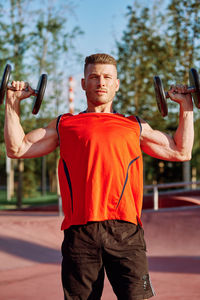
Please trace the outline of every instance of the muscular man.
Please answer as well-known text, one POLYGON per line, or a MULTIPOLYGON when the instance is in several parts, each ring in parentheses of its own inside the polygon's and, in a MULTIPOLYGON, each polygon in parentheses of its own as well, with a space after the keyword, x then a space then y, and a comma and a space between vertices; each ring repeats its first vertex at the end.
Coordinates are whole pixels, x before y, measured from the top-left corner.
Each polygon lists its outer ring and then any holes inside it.
POLYGON ((108 54, 95 54, 87 57, 85 61, 84 76, 81 83, 87 99, 87 110, 77 115, 63 114, 51 122, 47 127, 37 129, 25 134, 20 122, 20 100, 29 97, 33 92, 31 88, 25 92, 25 82, 12 82, 17 91, 8 90, 7 95, 5 121, 5 138, 7 155, 12 158, 27 158, 38 157, 48 154, 58 146, 60 147, 59 177, 64 215, 62 226, 64 233, 64 240, 62 246, 62 281, 65 299, 100 299, 102 293, 105 269, 114 292, 120 300, 135 300, 148 299, 154 295, 149 277, 142 223, 140 219, 142 206, 143 186, 142 151, 156 158, 172 161, 186 161, 191 159, 191 155, 194 135, 193 130, 193 107, 191 95, 182 93, 186 90, 185 86, 173 86, 169 93, 172 100, 179 103, 180 107, 179 125, 173 137, 165 133, 153 129, 143 120, 138 117, 132 116, 126 117, 119 113, 114 112, 112 106, 115 95, 119 88, 119 83, 115 59, 108 54))

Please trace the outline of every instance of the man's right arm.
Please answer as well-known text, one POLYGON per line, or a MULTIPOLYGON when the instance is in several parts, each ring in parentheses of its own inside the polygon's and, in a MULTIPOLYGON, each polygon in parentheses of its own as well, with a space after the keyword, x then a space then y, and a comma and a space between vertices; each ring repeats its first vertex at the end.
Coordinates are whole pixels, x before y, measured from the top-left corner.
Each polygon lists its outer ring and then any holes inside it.
POLYGON ((58 145, 58 137, 56 129, 56 119, 51 122, 47 127, 37 129, 25 134, 20 122, 20 102, 21 100, 29 97, 33 94, 33 90, 29 87, 29 91, 25 91, 25 82, 14 82, 13 85, 18 90, 16 91, 8 90, 7 93, 6 101, 5 118, 4 133, 7 155, 12 158, 28 158, 39 157, 47 154, 55 150, 58 145))

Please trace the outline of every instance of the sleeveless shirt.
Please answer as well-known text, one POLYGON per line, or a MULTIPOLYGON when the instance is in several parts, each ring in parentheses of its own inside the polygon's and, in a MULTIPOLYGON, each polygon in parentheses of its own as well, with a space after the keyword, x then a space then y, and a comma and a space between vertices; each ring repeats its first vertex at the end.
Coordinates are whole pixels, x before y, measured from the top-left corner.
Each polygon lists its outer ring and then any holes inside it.
POLYGON ((140 147, 140 140, 141 126, 139 120, 134 116, 126 117, 120 114, 102 113, 82 113, 77 115, 65 114, 58 118, 57 128, 60 144, 60 156, 58 172, 64 219, 61 228, 63 230, 68 228, 72 225, 76 225, 85 224, 91 221, 100 221, 114 219, 135 223, 141 223, 140 219, 142 206, 143 192, 143 164, 142 155, 140 147))

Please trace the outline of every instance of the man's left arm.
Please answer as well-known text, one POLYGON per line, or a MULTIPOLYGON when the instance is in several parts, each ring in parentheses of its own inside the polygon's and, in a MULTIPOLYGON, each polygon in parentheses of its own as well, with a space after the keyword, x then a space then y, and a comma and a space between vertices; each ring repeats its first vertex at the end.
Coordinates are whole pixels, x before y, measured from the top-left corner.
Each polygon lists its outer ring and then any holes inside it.
POLYGON ((180 104, 179 124, 177 129, 173 137, 167 134, 157 130, 153 130, 145 121, 141 120, 142 129, 141 140, 141 149, 149 155, 159 159, 173 161, 187 161, 191 159, 192 154, 192 150, 194 139, 193 111, 193 105, 192 101, 191 94, 184 94, 187 88, 186 86, 175 86, 177 87, 172 87, 169 93, 171 99, 176 102, 180 104))

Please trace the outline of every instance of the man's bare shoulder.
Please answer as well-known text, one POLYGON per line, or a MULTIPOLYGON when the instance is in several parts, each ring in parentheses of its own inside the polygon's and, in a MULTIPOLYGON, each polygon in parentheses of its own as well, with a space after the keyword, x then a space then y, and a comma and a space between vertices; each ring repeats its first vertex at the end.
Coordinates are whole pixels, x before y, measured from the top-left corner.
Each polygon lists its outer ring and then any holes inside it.
POLYGON ((47 128, 51 128, 56 129, 57 122, 57 118, 53 119, 46 127, 47 128))
POLYGON ((142 129, 141 136, 145 136, 143 135, 148 134, 148 132, 152 130, 151 126, 147 123, 149 122, 147 122, 143 119, 139 118, 142 129))

